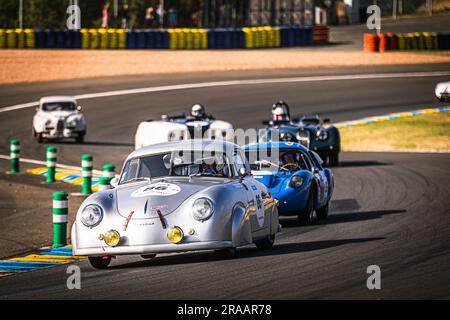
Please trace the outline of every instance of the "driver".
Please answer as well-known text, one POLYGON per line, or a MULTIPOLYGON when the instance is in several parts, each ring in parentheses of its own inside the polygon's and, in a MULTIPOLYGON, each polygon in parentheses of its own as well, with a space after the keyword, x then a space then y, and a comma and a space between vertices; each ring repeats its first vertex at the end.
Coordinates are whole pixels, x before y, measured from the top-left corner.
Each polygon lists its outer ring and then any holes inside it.
POLYGON ((214 164, 210 164, 205 162, 203 162, 201 166, 201 172, 202 174, 213 175, 217 174, 217 173, 214 167, 215 167, 214 164))
POLYGON ((281 166, 290 171, 295 171, 299 170, 299 163, 298 154, 295 154, 291 152, 286 152, 280 156, 281 162, 281 166))
POLYGON ((206 109, 203 105, 199 104, 197 104, 192 107, 191 115, 196 119, 203 119, 207 118, 206 109))
POLYGON ((289 106, 283 101, 279 101, 272 106, 272 120, 275 121, 290 121, 290 113, 289 106))

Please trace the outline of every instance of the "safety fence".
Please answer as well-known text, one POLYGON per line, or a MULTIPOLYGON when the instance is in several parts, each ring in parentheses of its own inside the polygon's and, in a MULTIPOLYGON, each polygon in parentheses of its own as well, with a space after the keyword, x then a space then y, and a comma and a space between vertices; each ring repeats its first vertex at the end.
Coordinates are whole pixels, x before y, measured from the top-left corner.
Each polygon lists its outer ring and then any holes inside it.
POLYGON ((364 51, 369 52, 382 52, 400 50, 398 51, 427 50, 450 50, 450 33, 446 32, 416 32, 414 33, 397 34, 391 33, 376 35, 378 34, 364 34, 364 51))
POLYGON ((181 50, 204 49, 241 49, 264 48, 296 47, 328 44, 329 36, 329 30, 327 26, 304 27, 267 27, 230 28, 222 29, 190 29, 186 28, 146 30, 102 29, 82 29, 78 31, 66 30, 14 29, 0 29, 0 49, 164 49, 181 50))

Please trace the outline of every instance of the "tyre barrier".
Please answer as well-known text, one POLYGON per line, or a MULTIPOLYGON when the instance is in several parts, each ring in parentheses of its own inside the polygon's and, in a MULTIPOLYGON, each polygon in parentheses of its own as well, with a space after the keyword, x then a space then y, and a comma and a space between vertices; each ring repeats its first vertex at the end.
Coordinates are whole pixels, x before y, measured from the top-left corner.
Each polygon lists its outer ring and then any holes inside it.
POLYGON ((59 29, 52 30, 48 29, 0 29, 0 49, 88 49, 95 50, 118 49, 161 49, 184 50, 217 49, 241 49, 264 48, 296 47, 328 44, 329 38, 329 30, 328 26, 302 27, 293 26, 287 27, 283 26, 279 27, 262 26, 260 27, 201 29, 183 28, 142 30, 108 29, 82 29, 78 31, 59 29))
POLYGON ((372 34, 364 33, 364 51, 369 52, 382 52, 399 50, 402 51, 415 51, 438 50, 450 50, 450 33, 446 32, 414 32, 416 33, 395 34, 391 33, 376 35, 378 34, 372 34))
POLYGON ((328 26, 315 26, 313 29, 313 44, 316 45, 321 45, 328 44, 329 42, 329 30, 328 26))

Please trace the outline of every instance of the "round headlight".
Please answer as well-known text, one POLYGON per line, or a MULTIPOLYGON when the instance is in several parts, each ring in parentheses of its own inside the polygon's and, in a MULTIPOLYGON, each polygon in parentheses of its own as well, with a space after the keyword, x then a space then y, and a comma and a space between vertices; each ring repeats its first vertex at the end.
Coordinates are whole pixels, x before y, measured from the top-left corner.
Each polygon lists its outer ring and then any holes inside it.
POLYGON ((328 139, 328 132, 324 130, 321 130, 317 132, 317 137, 320 139, 318 140, 323 140, 321 141, 328 139))
POLYGON ((103 211, 101 207, 97 205, 93 204, 86 206, 83 210, 81 216, 81 222, 87 227, 93 228, 94 227, 98 225, 101 221, 103 217, 103 211))
POLYGON ((204 221, 208 219, 212 216, 213 212, 213 204, 211 200, 204 198, 199 198, 194 202, 193 207, 193 215, 196 220, 200 221, 204 221))
POLYGON ((302 184, 303 183, 303 179, 300 176, 294 175, 291 179, 290 183, 291 187, 295 188, 299 188, 302 184))

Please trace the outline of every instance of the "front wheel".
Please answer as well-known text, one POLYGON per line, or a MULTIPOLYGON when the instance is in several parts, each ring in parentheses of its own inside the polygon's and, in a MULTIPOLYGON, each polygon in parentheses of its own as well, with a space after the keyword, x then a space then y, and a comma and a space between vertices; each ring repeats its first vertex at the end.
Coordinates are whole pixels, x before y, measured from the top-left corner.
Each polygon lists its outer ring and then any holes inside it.
POLYGON ((333 153, 329 155, 328 160, 328 165, 331 167, 337 167, 339 164, 339 153, 333 153))
POLYGON ((329 204, 328 202, 325 206, 317 210, 316 213, 318 220, 324 220, 328 218, 329 210, 329 204))
POLYGON ((83 131, 82 133, 78 133, 80 134, 76 137, 76 143, 82 144, 83 142, 84 144, 85 134, 83 131))
POLYGON ((111 261, 112 257, 110 256, 106 256, 102 257, 90 257, 88 258, 91 265, 93 267, 97 269, 107 269, 111 261))
POLYGON ((309 225, 313 223, 315 209, 314 211, 314 195, 312 190, 310 190, 309 193, 308 200, 306 208, 303 209, 298 216, 298 220, 300 225, 309 225))
POLYGON ((260 250, 267 250, 272 248, 274 244, 275 240, 275 235, 270 235, 260 240, 256 241, 255 242, 256 247, 260 250))

